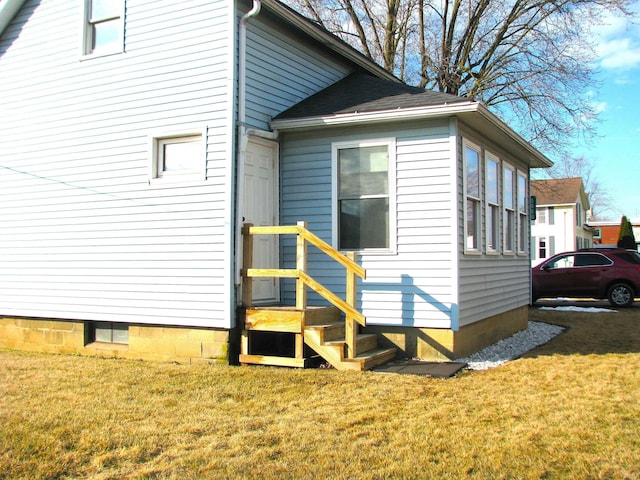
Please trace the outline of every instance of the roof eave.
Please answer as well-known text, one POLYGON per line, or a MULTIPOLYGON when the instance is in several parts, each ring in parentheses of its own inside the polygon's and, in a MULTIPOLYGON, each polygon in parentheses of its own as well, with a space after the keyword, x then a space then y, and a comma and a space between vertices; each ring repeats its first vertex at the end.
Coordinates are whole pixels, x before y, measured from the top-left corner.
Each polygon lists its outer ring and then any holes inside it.
POLYGON ((4 31, 20 9, 25 2, 25 0, 4 0, 0 2, 0 35, 4 34, 4 31))
POLYGON ((554 165, 550 160, 526 141, 480 103, 472 101, 466 101, 457 103, 431 106, 368 112, 357 112, 324 116, 306 117, 291 119, 276 119, 271 122, 271 127, 275 130, 283 131, 298 130, 328 126, 343 126, 355 124, 367 124, 420 119, 429 119, 456 116, 465 117, 473 114, 477 121, 479 115, 482 120, 490 123, 492 127, 508 138, 526 152, 530 167, 537 168, 545 168, 554 165))

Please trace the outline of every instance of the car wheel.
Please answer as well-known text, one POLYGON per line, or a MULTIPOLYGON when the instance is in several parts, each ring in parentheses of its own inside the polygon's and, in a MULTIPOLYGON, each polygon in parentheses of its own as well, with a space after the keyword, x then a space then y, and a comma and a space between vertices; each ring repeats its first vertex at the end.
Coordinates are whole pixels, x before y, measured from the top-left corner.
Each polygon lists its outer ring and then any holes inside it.
POLYGON ((608 293, 608 299, 611 305, 615 307, 628 307, 633 303, 634 299, 634 293, 631 287, 624 283, 617 283, 610 287, 608 293))

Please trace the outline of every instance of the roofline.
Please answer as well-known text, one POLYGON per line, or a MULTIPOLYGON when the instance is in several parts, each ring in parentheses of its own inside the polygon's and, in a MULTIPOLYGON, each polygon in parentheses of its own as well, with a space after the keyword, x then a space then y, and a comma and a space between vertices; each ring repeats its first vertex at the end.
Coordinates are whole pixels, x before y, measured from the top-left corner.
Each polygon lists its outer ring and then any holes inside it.
POLYGON ((377 123, 417 119, 429 119, 468 114, 477 114, 526 150, 535 162, 535 167, 549 167, 554 164, 544 155, 526 141, 495 115, 480 103, 470 100, 457 103, 401 109, 367 112, 358 112, 323 116, 305 117, 293 119, 272 120, 271 127, 279 131, 305 129, 326 126, 335 126, 368 123, 377 123))
POLYGON ((365 70, 380 78, 400 82, 398 78, 345 42, 316 24, 311 20, 298 13, 276 0, 262 0, 262 4, 275 14, 284 20, 302 31, 323 45, 349 60, 365 70))
POLYGON ((3 0, 0 4, 0 35, 2 35, 9 24, 25 2, 25 0, 3 0))

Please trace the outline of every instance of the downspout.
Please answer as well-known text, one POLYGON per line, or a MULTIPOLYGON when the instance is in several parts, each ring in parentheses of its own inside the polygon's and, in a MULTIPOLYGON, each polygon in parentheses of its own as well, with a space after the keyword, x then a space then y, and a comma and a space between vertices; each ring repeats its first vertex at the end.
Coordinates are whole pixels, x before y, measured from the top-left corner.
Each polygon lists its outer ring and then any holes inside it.
MULTIPOLYGON (((237 163, 236 212, 236 262, 235 281, 236 289, 239 289, 241 282, 242 250, 242 240, 241 229, 244 222, 242 215, 244 208, 244 187, 243 183, 245 167, 244 169, 246 149, 248 140, 247 136, 246 119, 246 69, 247 47, 247 24, 250 19, 256 16, 260 13, 262 5, 260 0, 253 0, 252 8, 241 18, 239 30, 238 59, 238 118, 236 132, 238 154, 237 163)), ((239 291, 236 291, 236 299, 240 299, 239 291)))

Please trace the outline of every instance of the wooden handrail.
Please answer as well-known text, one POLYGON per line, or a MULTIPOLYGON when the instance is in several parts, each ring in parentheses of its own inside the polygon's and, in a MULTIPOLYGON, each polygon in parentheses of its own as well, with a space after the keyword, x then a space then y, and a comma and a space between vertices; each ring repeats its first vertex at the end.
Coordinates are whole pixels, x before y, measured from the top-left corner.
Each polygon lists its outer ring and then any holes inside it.
MULTIPOLYGON (((356 350, 355 340, 357 333, 357 327, 354 322, 366 327, 366 318, 355 307, 357 282, 355 277, 366 278, 366 270, 356 263, 356 253, 350 252, 346 255, 342 254, 307 229, 307 222, 299 222, 294 226, 254 226, 249 224, 243 225, 242 232, 245 239, 243 250, 243 263, 242 276, 249 278, 263 277, 282 278, 296 278, 296 309, 306 309, 306 287, 310 288, 343 312, 345 316, 345 339, 347 347, 347 358, 354 358, 356 350), (296 269, 259 269, 251 268, 253 257, 253 235, 282 235, 291 234, 298 236, 297 242, 296 269), (346 298, 345 301, 318 282, 306 273, 307 257, 307 243, 312 245, 346 268, 346 298)), ((251 282, 243 282, 243 304, 250 307, 252 294, 251 282)))

